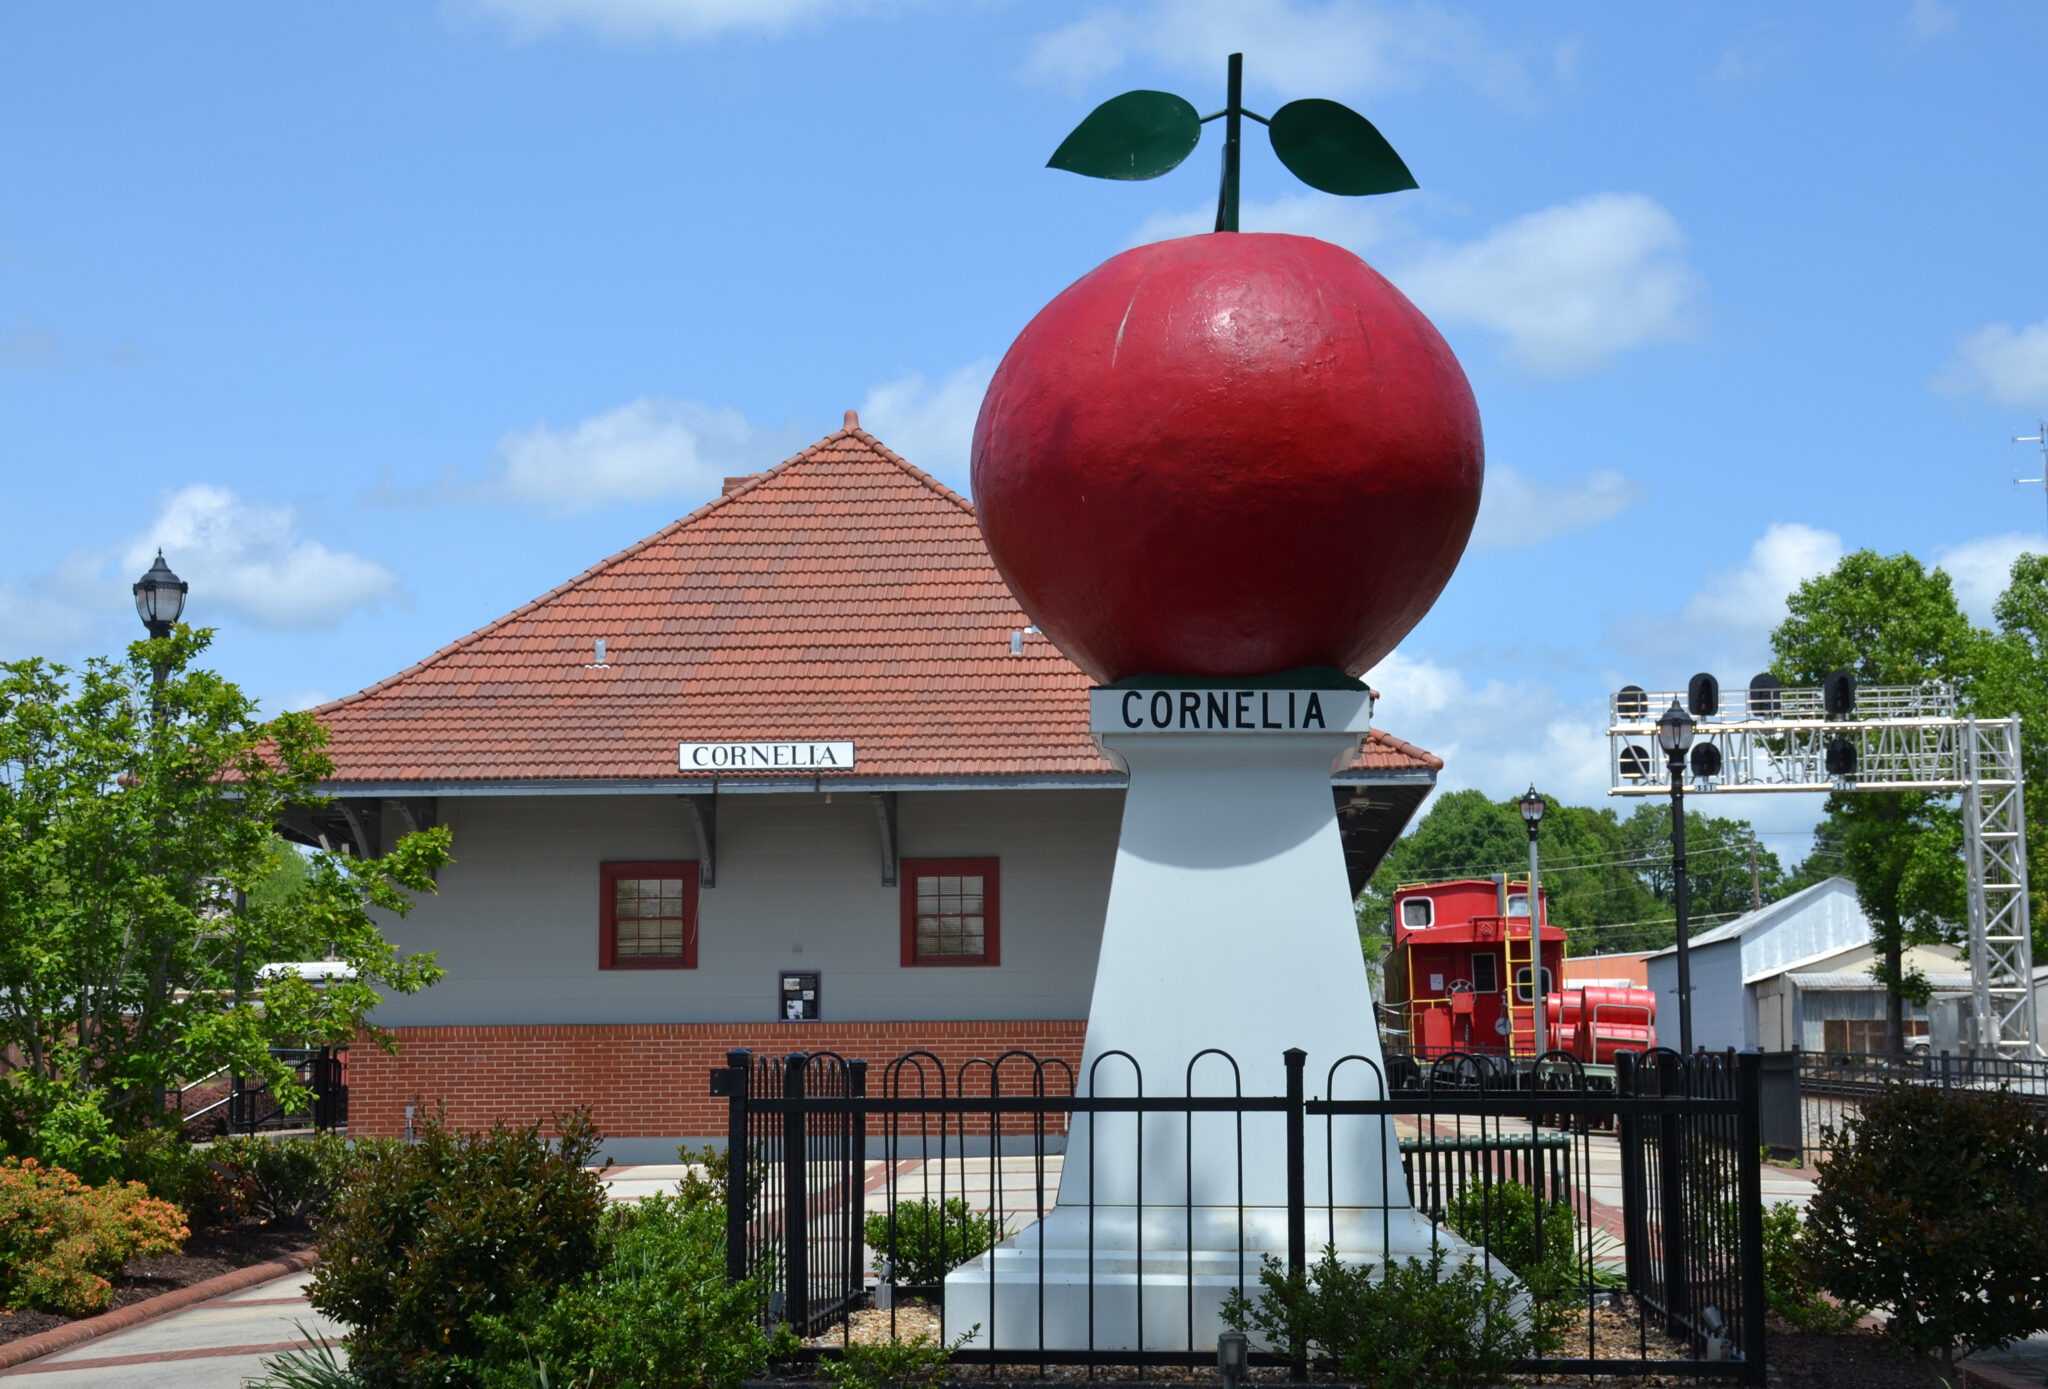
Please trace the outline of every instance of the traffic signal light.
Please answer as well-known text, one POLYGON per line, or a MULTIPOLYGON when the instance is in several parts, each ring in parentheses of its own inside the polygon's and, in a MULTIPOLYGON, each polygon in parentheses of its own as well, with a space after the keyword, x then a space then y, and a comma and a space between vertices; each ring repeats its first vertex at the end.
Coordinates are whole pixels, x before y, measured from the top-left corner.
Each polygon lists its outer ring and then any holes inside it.
POLYGON ((1855 679, 1847 670, 1837 670, 1826 676, 1822 683, 1822 700, 1824 712, 1832 717, 1852 714, 1856 706, 1855 679))

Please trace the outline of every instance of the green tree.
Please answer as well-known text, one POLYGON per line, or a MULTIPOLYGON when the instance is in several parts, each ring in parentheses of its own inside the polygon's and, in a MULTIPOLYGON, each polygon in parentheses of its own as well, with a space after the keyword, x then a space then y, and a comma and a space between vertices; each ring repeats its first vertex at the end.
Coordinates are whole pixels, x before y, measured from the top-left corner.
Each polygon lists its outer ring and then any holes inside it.
MULTIPOLYGON (((1754 829, 1747 820, 1710 816, 1689 808, 1685 816, 1687 841, 1687 875, 1689 914, 1694 921, 1732 918, 1785 895, 1786 875, 1776 855, 1756 844, 1754 829)), ((1667 800, 1641 802, 1622 826, 1622 843, 1637 856, 1639 875, 1661 905, 1674 908, 1670 808, 1667 800)))
MULTIPOLYGON (((1788 685, 1816 686, 1834 669, 1850 670, 1860 685, 1912 685, 1938 681, 1953 684, 1966 702, 1973 700, 1991 653, 1987 638, 1961 613, 1948 575, 1906 554, 1886 556, 1862 549, 1843 558, 1830 573, 1805 581, 1788 599, 1788 616, 1772 634, 1773 674, 1788 685)), ((1861 791, 1828 797, 1826 828, 1855 884, 1880 958, 1872 972, 1887 989, 1885 1047, 1893 1055, 1903 1051, 1903 1010, 1907 998, 1925 999, 1926 981, 1901 968, 1906 945, 1942 939, 1945 925, 1962 919, 1963 885, 1959 817, 1951 798, 1922 793, 1861 791)))
MULTIPOLYGON (((1662 948, 1675 939, 1668 806, 1661 802, 1639 805, 1626 821, 1611 807, 1572 806, 1547 798, 1539 835, 1539 875, 1551 922, 1564 930, 1573 956, 1662 948)), ((1388 949, 1393 891, 1401 883, 1504 874, 1517 883, 1526 881, 1527 837, 1516 799, 1496 802, 1468 788, 1439 797, 1411 833, 1398 840, 1357 900, 1361 945, 1375 961, 1388 949)), ((1724 918, 1749 910, 1752 904, 1751 849, 1755 834, 1748 822, 1687 811, 1688 873, 1694 919, 1724 918)), ((1757 881, 1766 903, 1786 894, 1789 880, 1775 855, 1758 847, 1756 851, 1757 881)))
POLYGON ((271 1045, 343 1043, 364 1030, 381 989, 411 994, 442 974, 430 954, 402 958, 380 933, 372 913, 403 916, 449 854, 445 828, 409 835, 379 860, 360 860, 328 853, 302 857, 280 843, 274 829, 286 804, 318 801, 317 786, 331 772, 324 729, 306 713, 265 720, 237 686, 194 664, 212 634, 181 627, 166 639, 135 643, 121 662, 96 658, 77 671, 31 658, 0 665, 0 1044, 18 1059, 0 1115, 34 1133, 47 1117, 99 1111, 121 1132, 160 1122, 162 1089, 228 1065, 294 1095, 293 1075, 267 1053, 271 1045), (295 976, 261 979, 264 965, 332 955, 356 972, 315 986, 295 976))
MULTIPOLYGON (((1573 953, 1582 954, 1634 948, 1636 939, 1659 928, 1639 924, 1658 913, 1622 841, 1620 823, 1612 809, 1568 806, 1548 798, 1539 836, 1541 886, 1548 900, 1550 921, 1565 930, 1573 953)), ((1529 840, 1515 800, 1493 802, 1477 789, 1465 789, 1440 796, 1412 832, 1398 840, 1357 901, 1362 940, 1369 955, 1386 951, 1393 891, 1400 883, 1505 874, 1517 883, 1526 879, 1529 840)))

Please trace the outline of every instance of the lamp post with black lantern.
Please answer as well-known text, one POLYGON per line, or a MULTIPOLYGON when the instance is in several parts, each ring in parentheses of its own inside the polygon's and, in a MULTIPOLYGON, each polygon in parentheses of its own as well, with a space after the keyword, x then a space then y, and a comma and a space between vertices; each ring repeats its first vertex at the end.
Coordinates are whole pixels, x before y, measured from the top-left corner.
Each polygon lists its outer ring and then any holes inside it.
POLYGON ((1538 881, 1538 831, 1546 808, 1544 799, 1532 785, 1518 804, 1528 834, 1529 854, 1528 895, 1533 970, 1532 987, 1535 997, 1534 1050, 1539 1059, 1547 1050, 1547 1004, 1549 991, 1545 986, 1544 954, 1541 930, 1543 916, 1538 881))
MULTIPOLYGON (((137 611, 152 640, 162 640, 170 635, 181 616, 189 586, 170 569, 160 548, 152 567, 134 584, 132 590, 137 611)), ((166 676, 166 668, 160 660, 153 663, 153 687, 159 691, 166 676)), ((158 699, 153 697, 153 713, 158 712, 158 699)))
POLYGON ((1687 910, 1688 904, 1683 795, 1688 753, 1694 740, 1695 723, 1691 714, 1675 699, 1656 725, 1659 744, 1667 757, 1672 809, 1673 887, 1676 924, 1676 964, 1681 1053, 1690 1056, 1693 1051, 1687 910))

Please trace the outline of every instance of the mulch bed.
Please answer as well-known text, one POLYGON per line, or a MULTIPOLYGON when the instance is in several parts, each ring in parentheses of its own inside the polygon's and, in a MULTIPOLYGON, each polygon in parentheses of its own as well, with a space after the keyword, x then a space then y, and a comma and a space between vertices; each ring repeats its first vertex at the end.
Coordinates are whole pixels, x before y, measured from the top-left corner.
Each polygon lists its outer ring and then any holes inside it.
MULTIPOLYGON (((115 1281, 114 1296, 105 1311, 111 1311, 245 1267, 273 1260, 309 1246, 314 1238, 306 1228, 280 1229, 249 1223, 231 1230, 211 1230, 192 1233, 181 1254, 132 1259, 115 1281)), ((64 1326, 77 1318, 36 1311, 0 1311, 0 1344, 64 1326)))
POLYGON ((1937 1362, 1908 1358, 1893 1350, 1872 1330, 1862 1329, 1835 1335, 1806 1334, 1779 1327, 1773 1318, 1766 1352, 1771 1385, 1781 1389, 1932 1389, 1942 1383, 1937 1362))
MULTIPOLYGON (((1940 1384, 1937 1366, 1898 1355, 1868 1328, 1837 1335, 1807 1335, 1779 1325, 1773 1317, 1768 1335, 1769 1378, 1773 1389, 1931 1389, 1940 1384)), ((1641 1351, 1653 1356, 1688 1357, 1686 1345, 1642 1330, 1634 1317, 1604 1307, 1594 1317, 1600 1351, 1627 1358, 1641 1351)), ((1562 1385, 1590 1384, 1602 1389, 1627 1389, 1655 1385, 1725 1385, 1731 1381, 1651 1376, 1593 1378, 1565 1377, 1545 1382, 1562 1385)), ((1049 1367, 1042 1377, 1035 1365, 999 1366, 994 1377, 997 1384, 1044 1383, 1089 1377, 1085 1367, 1049 1367)), ((938 1334, 938 1318, 934 1310, 915 1304, 898 1307, 896 1334, 905 1338, 938 1334)), ((866 1309, 852 1315, 851 1340, 869 1343, 890 1339, 889 1313, 866 1309)), ((1220 1383, 1213 1375, 1154 1369, 1148 1377, 1162 1389, 1171 1382, 1220 1383)), ((1285 1383, 1289 1376, 1284 1368, 1251 1371, 1248 1382, 1285 1383)), ((1093 1377, 1100 1380, 1137 1380, 1137 1372, 1119 1367, 1100 1367, 1093 1377)), ((955 1368, 952 1381, 968 1387, 989 1373, 984 1366, 969 1372, 955 1368)), ((806 1343, 813 1346, 839 1345, 842 1333, 837 1328, 806 1343)), ((1574 1345, 1563 1354, 1585 1354, 1586 1330, 1582 1319, 1574 1345)), ((810 1378, 816 1371, 791 1366, 784 1372, 791 1379, 810 1378)))

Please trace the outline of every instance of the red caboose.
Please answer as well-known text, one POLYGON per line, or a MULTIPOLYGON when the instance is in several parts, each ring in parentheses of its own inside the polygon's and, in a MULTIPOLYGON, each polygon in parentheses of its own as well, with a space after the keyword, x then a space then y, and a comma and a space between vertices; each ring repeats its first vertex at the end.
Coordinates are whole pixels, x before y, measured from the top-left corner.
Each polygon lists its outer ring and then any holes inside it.
POLYGON ((1406 1032, 1407 1052, 1418 1059, 1432 1059, 1453 1051, 1525 1057, 1564 1046, 1555 1021, 1548 1021, 1538 1046, 1539 999, 1552 999, 1551 1018, 1555 1019, 1557 983, 1563 976, 1565 933, 1548 922, 1546 893, 1540 905, 1540 944, 1531 937, 1527 886, 1497 877, 1399 886, 1393 901, 1392 944, 1385 967, 1385 997, 1393 1028, 1406 1032))

